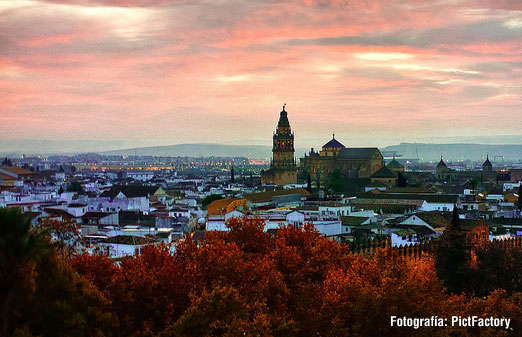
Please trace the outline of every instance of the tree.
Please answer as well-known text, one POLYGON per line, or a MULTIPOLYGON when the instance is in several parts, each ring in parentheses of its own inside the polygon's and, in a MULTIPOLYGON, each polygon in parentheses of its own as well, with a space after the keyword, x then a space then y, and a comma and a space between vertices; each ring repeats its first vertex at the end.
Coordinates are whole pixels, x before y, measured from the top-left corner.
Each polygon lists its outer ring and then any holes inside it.
POLYGON ((71 173, 74 174, 77 170, 77 168, 73 165, 71 165, 71 173))
POLYGON ((407 187, 407 181, 406 179, 401 172, 398 172, 397 181, 397 187, 407 187))
POLYGON ((230 286, 222 286, 209 291, 205 291, 199 296, 193 296, 191 305, 180 318, 168 331, 164 336, 184 336, 188 337, 197 336, 271 336, 269 320, 266 313, 263 313, 262 305, 252 306, 246 298, 240 294, 238 290, 230 286))
POLYGON ((235 182, 234 169, 233 165, 230 172, 231 176, 231 183, 234 184, 235 182))
POLYGON ((466 290, 470 275, 469 266, 469 251, 466 240, 466 234, 460 226, 460 222, 457 207, 454 205, 451 223, 441 236, 438 243, 436 255, 436 266, 437 276, 441 279, 448 290, 453 293, 459 294, 466 290))
POLYGON ((309 173, 307 176, 307 186, 306 190, 311 193, 312 189, 311 177, 309 173))
POLYGON ((67 187, 67 191, 70 192, 74 192, 78 194, 84 194, 83 188, 80 182, 73 180, 67 187))
POLYGON ((32 230, 30 218, 22 213, 20 209, 12 209, 0 208, 0 337, 7 336, 8 330, 8 322, 11 302, 15 293, 18 288, 30 275, 35 262, 44 254, 49 250, 48 240, 39 232, 32 230))
POLYGON ((39 225, 40 229, 50 234, 54 240, 54 245, 64 258, 71 258, 76 253, 78 249, 83 243, 82 237, 80 235, 80 226, 76 223, 70 220, 61 220, 63 221, 49 219, 47 218, 42 221, 39 225))
POLYGON ((469 183, 472 189, 472 194, 475 195, 477 187, 478 187, 479 183, 479 181, 475 178, 474 178, 470 180, 469 183))
POLYGON ((6 156, 2 163, 2 166, 13 166, 12 161, 7 157, 6 156))
MULTIPOLYGON (((516 332, 522 319, 522 295, 496 291, 483 298, 446 293, 437 275, 436 263, 431 256, 416 260, 401 256, 393 249, 378 250, 372 257, 351 254, 348 248, 323 236, 309 224, 301 226, 280 226, 275 233, 264 232, 264 220, 256 218, 232 218, 227 222, 228 232, 206 232, 205 238, 196 242, 189 236, 177 244, 175 253, 166 245, 141 247, 141 254, 125 258, 115 263, 106 256, 80 255, 67 260, 84 280, 69 287, 58 274, 58 286, 53 286, 47 275, 40 284, 51 284, 45 293, 52 293, 59 305, 41 297, 34 297, 35 301, 43 301, 32 311, 23 311, 31 316, 47 307, 58 315, 35 320, 31 317, 30 333, 46 336, 52 333, 84 336, 107 333, 107 310, 112 311, 115 324, 109 327, 114 336, 328 336, 387 336, 402 337, 411 336, 413 329, 390 327, 390 316, 429 317, 436 313, 439 317, 460 316, 486 316, 511 317, 516 332), (63 332, 55 331, 58 319, 73 323, 63 332), (104 301, 87 285, 94 285, 109 301, 104 301), (63 296, 56 293, 61 286, 68 290, 63 296), (91 290, 81 293, 71 290, 75 287, 91 290), (96 331, 86 329, 95 326, 104 327, 96 331), (68 310, 79 317, 76 321, 68 310), (76 324, 84 319, 85 325, 76 324)), ((480 330, 450 327, 432 329, 421 328, 414 331, 415 336, 504 336, 502 329, 480 330)), ((515 253, 510 263, 520 271, 520 258, 515 253)), ((458 214, 455 210, 451 229, 459 229, 458 214)), ((518 275, 519 271, 505 276, 505 280, 518 275)))
POLYGON ((213 194, 208 196, 203 199, 202 199, 201 203, 202 207, 206 207, 207 206, 214 201, 217 200, 223 199, 223 196, 219 194, 213 194))
POLYGON ((69 260, 70 264, 75 271, 87 280, 94 284, 97 288, 105 294, 105 296, 110 296, 110 289, 113 283, 113 279, 118 268, 108 256, 104 255, 91 255, 87 253, 85 253, 75 256, 69 260))
POLYGON ((344 191, 345 188, 344 183, 344 179, 339 170, 335 169, 330 173, 328 175, 326 186, 327 191, 335 192, 339 193, 344 191))
POLYGON ((62 195, 60 194, 64 193, 64 191, 63 186, 60 186, 58 193, 58 194, 62 195))
POLYGON ((100 291, 91 283, 76 273, 69 264, 56 250, 51 249, 35 264, 33 272, 29 274, 32 279, 32 284, 24 289, 18 292, 12 310, 11 320, 15 328, 13 332, 15 336, 24 331, 26 335, 48 337, 85 336, 110 336, 112 332, 118 331, 118 324, 117 317, 111 313, 110 304, 100 291))

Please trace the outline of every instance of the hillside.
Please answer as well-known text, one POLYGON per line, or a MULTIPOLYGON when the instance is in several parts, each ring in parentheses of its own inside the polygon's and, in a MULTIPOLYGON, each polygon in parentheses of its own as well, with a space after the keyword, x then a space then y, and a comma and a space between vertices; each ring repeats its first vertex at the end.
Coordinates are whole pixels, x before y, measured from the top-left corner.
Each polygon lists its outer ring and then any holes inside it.
POLYGON ((522 145, 497 145, 475 144, 465 144, 461 143, 449 144, 411 143, 402 143, 400 144, 381 148, 381 151, 386 151, 395 152, 405 158, 417 158, 417 151, 419 159, 424 161, 439 160, 441 155, 446 159, 451 160, 456 160, 469 159, 475 161, 483 160, 489 153, 490 160, 500 162, 504 156, 504 161, 520 161, 522 158, 522 145))
POLYGON ((178 144, 178 145, 132 148, 112 151, 102 152, 99 154, 110 155, 133 155, 170 156, 175 157, 179 156, 202 157, 208 157, 212 156, 219 157, 232 157, 263 158, 269 158, 271 155, 271 147, 267 146, 252 146, 232 145, 210 144, 178 144))

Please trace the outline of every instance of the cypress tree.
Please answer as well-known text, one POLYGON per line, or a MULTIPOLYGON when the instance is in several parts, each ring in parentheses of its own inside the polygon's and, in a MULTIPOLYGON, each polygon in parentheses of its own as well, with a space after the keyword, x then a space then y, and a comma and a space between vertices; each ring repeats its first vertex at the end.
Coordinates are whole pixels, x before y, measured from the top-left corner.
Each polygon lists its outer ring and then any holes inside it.
POLYGON ((456 205, 454 206, 451 223, 445 230, 439 239, 438 246, 436 252, 436 259, 435 263, 437 275, 443 282, 449 292, 460 294, 468 289, 470 270, 468 262, 470 253, 466 243, 466 233, 461 229, 458 211, 456 205))

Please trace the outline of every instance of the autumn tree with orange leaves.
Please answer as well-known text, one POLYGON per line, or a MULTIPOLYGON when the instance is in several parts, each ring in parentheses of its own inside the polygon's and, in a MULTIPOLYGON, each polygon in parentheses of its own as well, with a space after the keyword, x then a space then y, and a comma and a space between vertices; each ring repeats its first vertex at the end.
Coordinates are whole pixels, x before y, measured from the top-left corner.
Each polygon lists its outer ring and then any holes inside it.
MULTIPOLYGON (((310 225, 300 228, 282 227, 274 234, 264 233, 264 222, 259 219, 230 219, 228 232, 207 232, 204 240, 197 242, 188 237, 174 247, 163 245, 141 247, 141 254, 115 261, 104 255, 76 255, 69 259, 55 248, 35 259, 27 261, 28 270, 23 285, 13 288, 10 312, 6 319, 10 336, 155 336, 162 337, 185 336, 376 336, 493 336, 520 335, 522 316, 522 294, 498 289, 483 297, 450 294, 437 277, 434 259, 430 255, 417 260, 402 257, 392 250, 382 249, 370 258, 352 254, 347 247, 323 236, 310 225), (512 330, 448 327, 419 329, 390 327, 391 315, 402 317, 494 316, 512 318, 512 330)), ((511 257, 511 265, 518 266, 511 257)))
POLYGON ((273 236, 263 231, 264 224, 260 219, 232 219, 228 222, 229 232, 208 232, 204 240, 196 242, 189 238, 175 246, 175 254, 165 245, 143 247, 141 255, 123 259, 118 265, 112 264, 107 257, 82 255, 71 260, 72 266, 106 296, 119 325, 113 332, 114 336, 370 336, 447 336, 454 333, 459 336, 504 336, 506 332, 499 329, 445 328, 392 328, 389 323, 390 315, 413 317, 464 315, 502 315, 513 319, 513 326, 518 327, 521 318, 520 295, 496 292, 485 298, 448 294, 436 275, 433 258, 428 257, 416 261, 401 257, 390 250, 380 250, 371 259, 352 254, 347 247, 322 236, 309 224, 302 228, 282 227, 273 236))

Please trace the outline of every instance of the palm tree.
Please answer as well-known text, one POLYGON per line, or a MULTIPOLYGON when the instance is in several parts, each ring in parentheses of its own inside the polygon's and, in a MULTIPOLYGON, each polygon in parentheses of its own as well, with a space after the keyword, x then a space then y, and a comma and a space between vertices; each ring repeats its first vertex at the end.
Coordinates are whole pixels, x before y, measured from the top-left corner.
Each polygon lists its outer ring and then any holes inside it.
POLYGON ((16 287, 20 281, 25 277, 24 272, 25 268, 31 261, 35 261, 41 256, 47 252, 49 248, 49 242, 43 233, 32 230, 30 218, 19 209, 12 209, 0 208, 0 337, 7 336, 10 304, 16 287))

